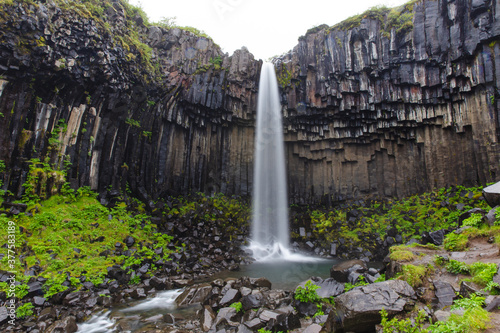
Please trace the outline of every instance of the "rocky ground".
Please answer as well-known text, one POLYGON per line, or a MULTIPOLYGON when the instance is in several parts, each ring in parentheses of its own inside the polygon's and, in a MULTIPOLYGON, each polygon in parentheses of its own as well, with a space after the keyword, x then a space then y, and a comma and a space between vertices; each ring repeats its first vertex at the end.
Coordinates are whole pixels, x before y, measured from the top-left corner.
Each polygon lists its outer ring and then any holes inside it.
MULTIPOLYGON (((28 274, 32 276, 27 283, 26 295, 16 307, 25 307, 24 316, 11 325, 6 294, 1 292, 0 327, 4 332, 75 332, 77 324, 104 310, 122 308, 154 296, 163 291, 183 288, 183 293, 174 301, 180 309, 173 314, 129 316, 113 313, 116 331, 131 330, 137 332, 249 332, 261 330, 299 332, 374 330, 381 320, 380 312, 384 307, 390 316, 403 319, 417 308, 424 309, 428 318, 443 320, 449 316, 449 307, 456 298, 456 291, 466 297, 472 292, 485 293, 484 287, 461 281, 470 275, 450 273, 447 264, 457 260, 468 265, 479 262, 500 263, 497 237, 500 233, 496 226, 495 209, 488 209, 479 191, 452 189, 414 197, 405 201, 383 204, 375 210, 372 205, 345 207, 347 213, 337 213, 348 221, 338 220, 332 215, 311 214, 310 225, 294 226, 293 247, 311 255, 334 257, 339 249, 354 248, 368 236, 379 246, 377 257, 388 252, 382 269, 366 268, 368 250, 361 248, 349 253, 350 259, 359 254, 362 260, 349 260, 331 269, 329 278, 309 277, 318 290, 276 290, 267 279, 209 279, 213 274, 222 270, 236 270, 252 261, 242 248, 248 234, 248 209, 234 200, 222 196, 210 197, 200 196, 191 201, 183 199, 165 204, 161 216, 151 217, 151 225, 129 213, 122 215, 101 207, 90 197, 82 197, 71 204, 65 203, 67 209, 79 203, 85 208, 74 216, 93 208, 91 230, 106 230, 105 224, 115 219, 131 225, 118 241, 105 234, 113 248, 98 254, 118 259, 123 256, 142 260, 129 266, 119 264, 109 267, 101 283, 90 282, 83 274, 74 286, 74 274, 70 272, 62 285, 66 290, 56 290, 50 298, 46 296, 51 284, 35 266, 26 266, 28 274), (433 222, 442 228, 432 232, 426 231, 419 238, 412 234, 418 228, 399 228, 406 222, 413 227, 423 215, 429 220, 441 216, 450 221, 453 216, 459 223, 449 224, 445 230, 441 221, 433 222), (147 242, 151 235, 143 239, 141 232, 154 229, 173 236, 159 248, 147 242), (336 232, 343 232, 344 237, 360 238, 357 244, 336 240, 325 248, 324 243, 336 232), (447 241, 450 236, 465 237, 467 243, 461 248, 451 248, 447 241), (383 221, 390 217, 392 222, 382 226, 383 235, 370 233, 376 222, 383 221), (479 218, 476 227, 467 226, 474 214, 479 218), (168 251, 171 260, 162 260, 161 251, 168 251), (150 251, 138 252, 144 244, 150 251), (417 267, 409 273, 406 266, 417 267), (127 234, 134 230, 134 237, 127 234)), ((23 262, 27 263, 37 245, 30 236, 35 230, 30 217, 16 219, 22 229, 19 237, 25 241, 23 262)), ((41 203, 35 217, 58 208, 47 201, 41 203)), ((486 298, 486 305, 491 307, 493 324, 499 319, 495 313, 495 297, 486 298)), ((15 212, 9 209, 10 220, 21 216, 22 206, 15 212)), ((70 253, 84 263, 86 258, 74 249, 70 253)), ((0 276, 0 282, 8 282, 9 274, 3 272, 0 276)), ((69 263, 73 261, 61 251, 57 254, 69 263)), ((496 277, 489 282, 500 282, 500 278, 496 277)), ((494 286, 488 293, 498 291, 494 286)), ((47 273, 51 266, 44 266, 47 273)))

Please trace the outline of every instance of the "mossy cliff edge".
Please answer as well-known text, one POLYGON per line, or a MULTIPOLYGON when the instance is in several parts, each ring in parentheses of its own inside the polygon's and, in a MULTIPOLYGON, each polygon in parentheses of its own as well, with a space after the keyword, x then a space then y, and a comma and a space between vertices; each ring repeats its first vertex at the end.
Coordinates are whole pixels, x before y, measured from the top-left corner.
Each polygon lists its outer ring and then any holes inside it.
MULTIPOLYGON (((72 187, 90 186, 108 200, 115 192, 128 188, 152 210, 158 198, 195 192, 250 195, 252 186, 253 139, 258 80, 261 64, 244 48, 231 55, 224 54, 213 41, 195 30, 151 25, 139 10, 122 1, 2 1, 0 25, 0 118, 0 160, 5 161, 4 187, 17 197, 22 195, 31 159, 47 160, 56 169, 66 168, 72 187)), ((329 203, 346 199, 404 196, 454 184, 471 186, 499 180, 498 115, 500 8, 496 1, 414 1, 398 9, 374 9, 333 27, 323 26, 313 29, 300 39, 294 50, 274 60, 281 85, 288 171, 289 197, 292 203, 329 203)))

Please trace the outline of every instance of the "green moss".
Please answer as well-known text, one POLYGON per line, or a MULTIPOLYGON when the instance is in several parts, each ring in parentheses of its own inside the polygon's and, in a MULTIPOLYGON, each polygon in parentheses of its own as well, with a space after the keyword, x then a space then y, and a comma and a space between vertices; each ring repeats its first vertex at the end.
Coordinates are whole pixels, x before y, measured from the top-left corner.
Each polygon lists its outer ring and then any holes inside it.
POLYGON ((413 252, 406 250, 397 250, 393 251, 391 247, 390 255, 390 259, 393 261, 403 262, 406 261, 411 261, 415 259, 417 257, 416 256, 413 252))
MULTIPOLYGON (((332 242, 337 242, 341 239, 345 240, 344 246, 360 247, 370 251, 375 251, 378 246, 374 240, 373 234, 383 239, 386 237, 388 230, 393 229, 402 236, 404 243, 412 238, 419 239, 422 233, 441 229, 454 228, 458 226, 458 217, 464 212, 473 207, 489 209, 484 200, 474 199, 482 191, 482 187, 468 188, 458 186, 447 188, 437 189, 433 191, 396 200, 373 201, 360 205, 338 206, 331 210, 299 208, 296 212, 296 217, 293 225, 299 226, 310 225, 314 235, 324 247, 328 248, 332 242), (348 217, 351 210, 356 210, 358 217, 353 219, 348 217), (473 194, 471 197, 460 194, 465 191, 473 194), (463 204, 464 208, 460 210, 456 209, 458 204, 463 204)), ((450 249, 466 248, 468 238, 487 234, 493 236, 500 234, 500 228, 496 227, 488 230, 472 228, 465 231, 465 235, 447 241, 450 249), (461 240, 466 243, 457 242, 461 240)), ((500 244, 500 235, 498 238, 500 244)))
POLYGON ((434 267, 431 265, 423 266, 425 265, 415 265, 407 264, 402 266, 402 272, 397 275, 397 279, 399 279, 407 282, 414 288, 422 286, 425 280, 425 277, 429 276, 434 270, 434 267))
POLYGON ((468 245, 468 236, 465 234, 457 234, 453 232, 446 235, 446 236, 443 243, 444 247, 447 251, 464 251, 467 249, 468 245))
MULTIPOLYGON (((50 280, 46 285, 46 298, 66 289, 62 284, 66 280, 66 276, 72 276, 71 283, 79 289, 80 285, 75 278, 85 276, 96 284, 100 283, 107 272, 107 268, 116 264, 123 264, 124 267, 141 264, 145 260, 168 260, 171 252, 167 246, 172 239, 169 235, 157 233, 157 226, 145 215, 133 215, 125 209, 120 207, 111 210, 101 205, 93 195, 88 196, 89 192, 81 191, 74 201, 66 196, 54 196, 49 199, 38 204, 36 210, 32 210, 34 216, 20 215, 14 218, 17 227, 16 236, 16 244, 20 250, 23 247, 27 249, 17 267, 19 271, 24 272, 23 266, 32 267, 35 263, 44 270, 40 275, 50 280), (140 256, 125 257, 112 254, 116 243, 124 240, 129 234, 135 238, 137 246, 129 249, 140 256), (163 254, 157 255, 152 249, 163 248, 163 254), (111 250, 110 254, 106 256, 99 255, 106 250, 111 250), (131 258, 138 262, 125 262, 131 258), (23 227, 23 234, 18 230, 23 227)), ((5 229, 9 220, 5 217, 0 217, 0 225, 5 229)), ((0 242, 7 243, 7 235, 3 233, 0 237, 0 242)), ((6 253, 7 249, 0 249, 0 253, 6 253)))
POLYGON ((385 21, 386 16, 390 10, 387 6, 376 6, 367 10, 361 14, 350 17, 334 26, 329 29, 330 31, 335 29, 344 30, 350 30, 360 25, 362 20, 365 19, 377 20, 381 22, 381 23, 385 21))
POLYGON ((290 85, 292 80, 292 75, 291 71, 288 70, 287 66, 283 63, 281 63, 278 68, 277 71, 277 76, 278 84, 283 88, 290 85))

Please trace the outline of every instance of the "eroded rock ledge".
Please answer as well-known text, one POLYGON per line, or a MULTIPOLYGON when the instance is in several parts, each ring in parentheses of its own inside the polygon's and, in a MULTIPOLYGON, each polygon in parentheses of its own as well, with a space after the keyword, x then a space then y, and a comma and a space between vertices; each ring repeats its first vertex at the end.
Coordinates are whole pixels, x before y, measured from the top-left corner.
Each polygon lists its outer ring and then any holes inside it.
MULTIPOLYGON (((4 115, 0 124, 0 159, 6 161, 5 186, 19 197, 28 171, 28 159, 47 157, 62 166, 64 158, 71 162, 69 177, 74 186, 88 185, 103 194, 128 187, 146 202, 167 195, 197 192, 250 195, 252 186, 253 134, 260 63, 245 48, 227 56, 211 40, 183 30, 146 26, 140 17, 131 15, 123 3, 115 0, 107 2, 100 17, 48 1, 43 3, 4 5, 1 19, 0 70, 0 112, 4 115), (126 32, 138 31, 136 38, 126 32)), ((412 6, 413 28, 402 33, 369 16, 349 30, 323 27, 307 34, 291 52, 275 60, 283 99, 290 201, 294 203, 316 203, 363 197, 401 196, 447 185, 487 183, 499 179, 499 132, 498 107, 500 79, 500 4, 493 0, 419 1, 412 6)))

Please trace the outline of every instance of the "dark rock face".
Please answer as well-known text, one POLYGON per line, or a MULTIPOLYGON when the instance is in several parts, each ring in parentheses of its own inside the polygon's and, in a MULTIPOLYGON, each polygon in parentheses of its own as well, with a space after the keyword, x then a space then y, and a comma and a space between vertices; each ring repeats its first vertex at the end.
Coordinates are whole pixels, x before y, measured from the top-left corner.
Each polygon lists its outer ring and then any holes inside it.
MULTIPOLYGON (((0 159, 6 162, 8 172, 3 177, 9 189, 18 197, 22 194, 29 159, 50 157, 53 164, 62 165, 64 157, 72 164, 68 176, 73 187, 87 185, 100 192, 104 201, 111 200, 113 192, 129 185, 134 194, 154 206, 153 201, 166 195, 194 192, 237 194, 244 196, 251 194, 254 124, 260 63, 245 48, 227 56, 209 39, 182 30, 147 27, 138 22, 144 43, 152 47, 151 57, 159 70, 154 73, 146 66, 139 51, 125 46, 113 39, 127 29, 125 13, 120 2, 113 2, 114 10, 105 18, 111 28, 110 34, 95 20, 61 8, 50 2, 34 11, 26 4, 5 7, 0 48, 0 112, 4 115, 0 124, 0 159), (68 126, 49 142, 62 120, 68 126)), ((301 38, 294 50, 276 61, 282 96, 288 171, 289 197, 291 203, 313 203, 362 197, 401 196, 451 184, 483 184, 499 179, 498 161, 500 62, 500 3, 492 1, 421 1, 414 5, 413 29, 403 34, 383 34, 381 22, 370 19, 362 20, 361 25, 350 30, 320 29, 301 38)))
POLYGON ((337 329, 342 329, 347 332, 363 332, 374 331, 375 325, 379 323, 381 318, 379 313, 383 308, 391 315, 404 311, 413 306, 416 300, 416 295, 413 289, 407 282, 399 280, 391 280, 383 282, 377 283, 361 287, 357 287, 337 297, 335 301, 337 313, 331 312, 329 320, 331 325, 337 329))

